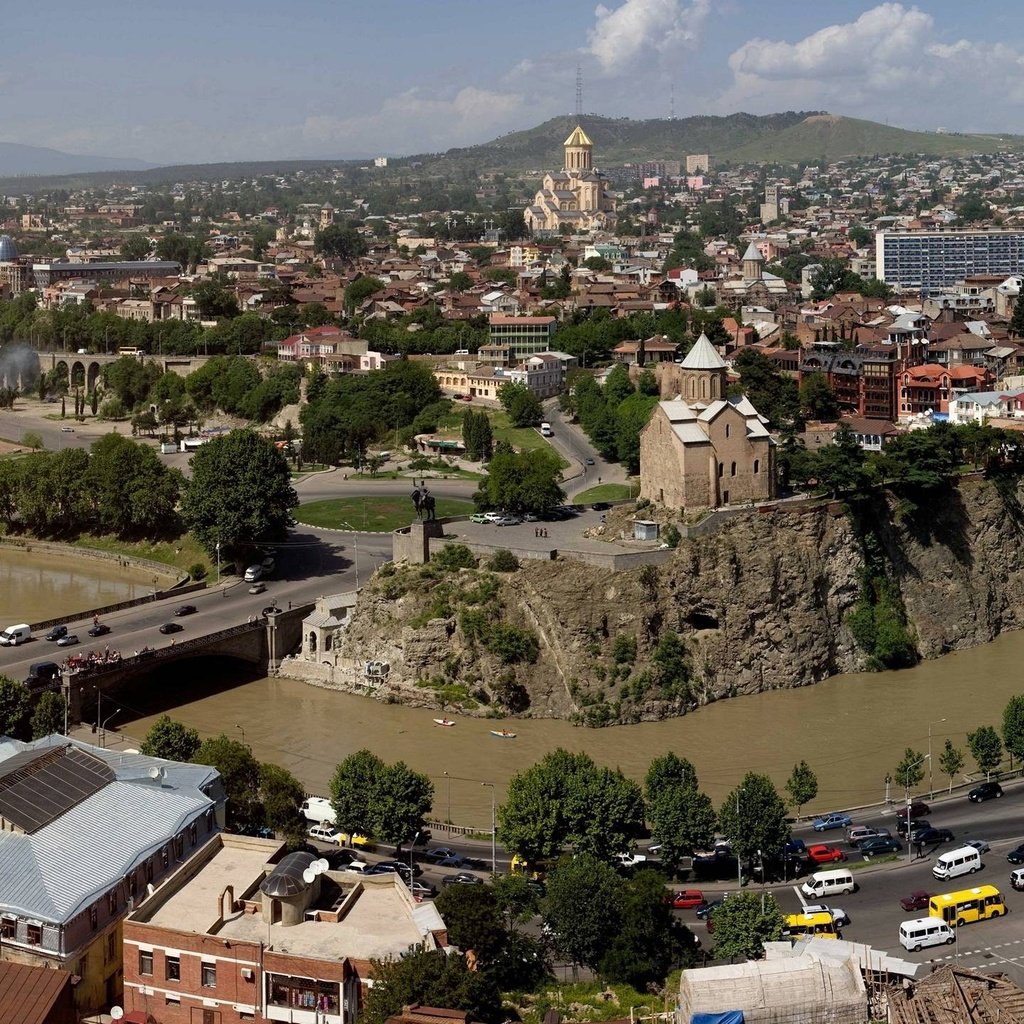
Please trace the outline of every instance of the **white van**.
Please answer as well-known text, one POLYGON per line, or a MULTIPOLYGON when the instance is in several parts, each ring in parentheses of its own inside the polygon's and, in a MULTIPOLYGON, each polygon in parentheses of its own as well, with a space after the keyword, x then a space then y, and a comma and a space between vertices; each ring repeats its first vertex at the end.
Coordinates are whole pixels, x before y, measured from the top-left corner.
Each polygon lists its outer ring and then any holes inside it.
POLYGON ((944 944, 952 944, 955 940, 955 935, 948 925, 934 917, 925 917, 902 922, 899 928, 899 940, 902 946, 909 951, 917 951, 922 948, 944 944))
POLYGON ((553 436, 553 432, 550 422, 542 422, 540 427, 540 431, 541 435, 545 437, 549 437, 553 436))
POLYGON ((17 646, 31 640, 31 627, 27 624, 18 624, 7 627, 0 635, 0 645, 7 646, 17 646))
POLYGON ((978 871, 982 866, 980 853, 974 846, 964 846, 938 856, 932 870, 935 879, 943 880, 978 871))
POLYGON ((819 898, 832 895, 852 893, 856 891, 857 885, 851 872, 846 869, 839 869, 813 873, 801 887, 803 894, 808 897, 819 898))
POLYGON ((335 814, 330 801, 324 798, 316 797, 306 798, 300 809, 302 814, 307 820, 319 823, 334 822, 335 814))
POLYGON ((254 582, 260 580, 264 574, 262 565, 258 564, 250 565, 245 571, 244 576, 244 582, 254 582))

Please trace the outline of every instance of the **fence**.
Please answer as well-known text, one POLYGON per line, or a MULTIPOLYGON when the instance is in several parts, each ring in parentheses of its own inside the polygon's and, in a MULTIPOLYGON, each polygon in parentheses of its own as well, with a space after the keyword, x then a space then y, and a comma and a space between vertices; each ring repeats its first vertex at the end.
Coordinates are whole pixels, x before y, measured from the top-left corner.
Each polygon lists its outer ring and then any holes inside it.
POLYGON ((91 618, 109 614, 122 610, 151 603, 171 597, 178 597, 206 589, 207 585, 204 581, 165 590, 101 607, 87 610, 69 615, 60 616, 30 624, 30 628, 34 631, 45 629, 58 624, 63 624, 80 620, 84 621, 91 618))

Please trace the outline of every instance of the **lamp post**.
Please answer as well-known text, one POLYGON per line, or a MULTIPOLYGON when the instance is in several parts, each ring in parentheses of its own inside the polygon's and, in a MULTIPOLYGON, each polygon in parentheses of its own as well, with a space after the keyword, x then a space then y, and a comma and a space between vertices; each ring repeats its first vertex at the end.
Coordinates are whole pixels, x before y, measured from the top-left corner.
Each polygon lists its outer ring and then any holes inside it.
POLYGON ((930 761, 931 757, 930 753, 921 758, 909 765, 905 769, 905 791, 907 832, 908 862, 912 862, 913 858, 913 846, 911 834, 911 802, 909 778, 912 770, 926 760, 930 761))
POLYGON ((496 834, 495 811, 495 784, 482 781, 481 786, 490 788, 491 792, 491 850, 492 876, 496 875, 496 834))
POLYGON ((220 557, 221 547, 219 540, 216 543, 217 574, 217 585, 220 585, 221 571, 221 561, 220 557))
POLYGON ((414 849, 422 833, 421 829, 417 831, 410 845, 409 854, 410 887, 411 888, 414 878, 414 870, 413 855, 414 849))
POLYGON ((449 834, 451 831, 452 820, 451 817, 451 777, 446 769, 443 773, 446 780, 447 798, 446 823, 447 823, 449 834))
MULTIPOLYGON (((738 888, 742 888, 742 862, 738 850, 736 850, 737 868, 737 874, 738 888)), ((741 788, 736 791, 736 803, 737 825, 737 829, 739 829, 740 810, 740 794, 745 791, 741 788)))
POLYGON ((932 726, 935 724, 941 724, 946 722, 946 717, 934 722, 930 722, 928 728, 928 749, 929 771, 929 798, 934 799, 934 787, 933 783, 934 777, 934 763, 932 759, 932 726))
POLYGON ((105 748, 105 733, 104 731, 106 724, 123 709, 115 708, 116 709, 102 721, 99 727, 101 748, 105 748))

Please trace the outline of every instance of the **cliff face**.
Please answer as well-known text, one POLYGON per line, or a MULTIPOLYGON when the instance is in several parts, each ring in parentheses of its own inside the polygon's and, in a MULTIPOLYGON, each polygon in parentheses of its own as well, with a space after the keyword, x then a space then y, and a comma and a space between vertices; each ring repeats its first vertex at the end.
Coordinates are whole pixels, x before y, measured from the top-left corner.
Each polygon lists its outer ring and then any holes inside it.
MULTIPOLYGON (((337 685, 361 689, 358 667, 368 660, 388 661, 391 673, 376 695, 387 699, 472 712, 568 717, 595 725, 678 715, 695 705, 741 693, 814 683, 830 675, 865 668, 866 661, 845 621, 861 598, 864 561, 858 531, 839 505, 740 517, 711 538, 681 543, 670 565, 622 573, 602 571, 570 561, 526 563, 515 573, 489 573, 480 569, 441 574, 435 567, 396 566, 365 589, 351 627, 340 643, 337 685)), ((891 579, 901 594, 910 632, 923 658, 975 645, 1024 623, 1024 551, 1018 490, 969 478, 941 506, 920 510, 913 525, 897 523, 893 508, 884 510, 877 531, 891 579)))

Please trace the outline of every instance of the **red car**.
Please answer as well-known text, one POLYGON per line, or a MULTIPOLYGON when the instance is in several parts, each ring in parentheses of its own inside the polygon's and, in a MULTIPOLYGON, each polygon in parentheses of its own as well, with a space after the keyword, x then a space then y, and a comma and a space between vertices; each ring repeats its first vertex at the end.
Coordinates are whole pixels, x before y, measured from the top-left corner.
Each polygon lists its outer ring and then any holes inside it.
POLYGON ((901 899, 900 904, 903 910, 909 912, 923 910, 928 908, 931 897, 928 892, 919 890, 913 892, 907 897, 901 899))
POLYGON ((826 844, 815 844, 807 848, 807 856, 809 860, 816 864, 823 864, 842 861, 846 859, 844 852, 836 847, 826 844))
POLYGON ((704 902, 704 894, 699 890, 682 890, 670 896, 666 896, 666 902, 675 909, 691 909, 695 908, 704 902))

